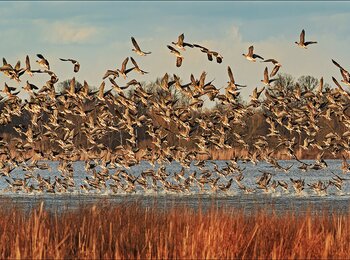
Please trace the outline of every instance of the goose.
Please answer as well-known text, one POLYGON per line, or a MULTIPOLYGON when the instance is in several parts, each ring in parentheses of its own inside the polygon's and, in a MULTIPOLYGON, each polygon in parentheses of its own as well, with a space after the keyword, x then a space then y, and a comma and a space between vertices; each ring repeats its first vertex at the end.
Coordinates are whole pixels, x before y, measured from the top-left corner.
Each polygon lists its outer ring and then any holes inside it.
POLYGON ((112 76, 115 81, 116 77, 119 77, 119 72, 116 70, 107 70, 103 77, 102 78, 103 80, 111 76, 112 76))
POLYGON ((304 189, 305 181, 306 180, 299 178, 301 179, 297 179, 295 180, 291 178, 290 179, 293 185, 293 187, 295 191, 299 196, 304 189))
POLYGON ((267 66, 266 68, 265 66, 264 75, 264 79, 260 81, 267 86, 270 86, 270 82, 271 83, 277 80, 278 79, 269 79, 268 70, 267 66))
POLYGON ((260 62, 270 62, 275 65, 274 66, 274 67, 272 71, 271 72, 270 77, 272 77, 276 75, 282 65, 276 60, 274 59, 267 59, 263 61, 260 62))
POLYGON ((17 90, 15 89, 17 88, 8 86, 6 82, 5 81, 4 88, 4 89, 0 91, 2 92, 8 96, 9 98, 13 98, 14 97, 18 94, 19 94, 20 91, 18 91, 13 93, 11 92, 17 90))
POLYGON ((225 192, 229 190, 232 184, 233 180, 233 178, 232 178, 225 184, 220 184, 217 186, 221 191, 225 192))
POLYGON ((258 92, 257 88, 257 86, 253 91, 252 95, 249 96, 251 97, 250 104, 251 104, 255 106, 259 105, 260 104, 258 99, 259 99, 260 96, 263 91, 264 91, 265 87, 264 87, 260 90, 258 92))
POLYGON ((229 87, 235 90, 239 89, 236 87, 246 87, 246 85, 244 85, 236 84, 235 81, 232 71, 229 65, 227 68, 229 79, 229 81, 227 82, 229 85, 229 87))
POLYGON ((178 36, 178 38, 177 42, 172 42, 173 46, 174 45, 181 50, 185 51, 186 50, 185 47, 187 46, 191 48, 195 47, 193 46, 195 45, 184 42, 184 33, 182 33, 182 34, 178 36))
POLYGON ((71 62, 74 66, 74 72, 77 73, 79 71, 80 67, 80 65, 78 61, 71 59, 66 59, 60 58, 61 61, 67 61, 71 62))
POLYGON ((343 78, 344 79, 340 81, 344 83, 349 86, 350 86, 350 73, 346 70, 334 60, 332 59, 333 64, 337 66, 340 70, 341 74, 343 78))
POLYGON ((256 62, 256 58, 258 58, 262 60, 264 60, 264 58, 256 54, 254 54, 254 47, 252 46, 251 45, 248 49, 248 53, 246 54, 242 54, 247 60, 251 61, 256 62))
POLYGON ((37 57, 40 59, 36 61, 40 66, 47 70, 50 70, 50 66, 48 60, 44 58, 45 57, 41 54, 37 54, 37 57))
POLYGON ((311 44, 315 44, 318 42, 316 41, 309 41, 305 42, 305 30, 303 29, 300 35, 300 39, 299 42, 295 42, 295 44, 296 44, 300 47, 306 49, 307 49, 307 46, 311 44))
POLYGON ((25 71, 28 75, 32 77, 33 76, 33 72, 31 70, 30 62, 29 57, 30 56, 26 55, 26 59, 25 64, 26 62, 26 67, 25 71))
POLYGON ((117 69, 117 70, 119 73, 119 75, 122 75, 125 80, 126 78, 128 73, 132 71, 134 68, 134 67, 127 69, 126 68, 127 62, 128 64, 129 57, 128 57, 123 61, 122 66, 122 68, 121 69, 117 69))
POLYGON ((141 70, 136 62, 133 58, 134 57, 130 57, 131 60, 134 65, 133 71, 134 70, 139 73, 143 75, 146 74, 150 73, 142 70, 141 70))
POLYGON ((141 56, 145 56, 151 54, 151 52, 145 52, 141 50, 137 42, 134 37, 131 37, 131 40, 133 45, 135 49, 132 49, 132 51, 133 51, 139 55, 141 56))
POLYGON ((336 174, 332 172, 332 173, 334 176, 329 182, 329 184, 334 186, 340 191, 342 191, 342 187, 345 180, 350 180, 350 179, 347 179, 343 178, 336 174))
POLYGON ((172 53, 177 57, 176 61, 176 65, 177 67, 181 67, 182 63, 182 62, 184 58, 178 50, 177 50, 173 47, 169 45, 166 46, 170 49, 171 53, 172 53))
POLYGON ((207 54, 207 57, 209 61, 213 61, 213 55, 216 59, 217 63, 221 64, 223 60, 223 56, 217 52, 216 51, 212 51, 207 48, 197 44, 193 44, 194 47, 200 48, 200 49, 202 52, 207 54))

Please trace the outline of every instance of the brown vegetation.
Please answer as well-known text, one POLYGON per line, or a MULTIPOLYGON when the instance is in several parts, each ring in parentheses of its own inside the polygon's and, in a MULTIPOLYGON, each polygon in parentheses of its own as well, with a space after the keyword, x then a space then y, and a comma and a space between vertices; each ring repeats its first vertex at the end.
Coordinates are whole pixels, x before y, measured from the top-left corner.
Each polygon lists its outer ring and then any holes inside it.
POLYGON ((88 258, 92 259, 101 258, 140 258, 144 259, 155 258, 180 258, 184 259, 225 258, 267 258, 282 259, 293 258, 349 258, 350 232, 350 214, 341 215, 327 212, 319 214, 306 213, 298 216, 294 213, 284 213, 280 215, 273 212, 259 211, 247 215, 241 210, 212 208, 207 210, 196 210, 189 208, 174 208, 161 210, 154 208, 147 208, 133 204, 116 205, 92 206, 77 210, 55 213, 45 210, 43 206, 29 212, 12 208, 8 209, 4 206, 0 211, 0 258, 88 258))

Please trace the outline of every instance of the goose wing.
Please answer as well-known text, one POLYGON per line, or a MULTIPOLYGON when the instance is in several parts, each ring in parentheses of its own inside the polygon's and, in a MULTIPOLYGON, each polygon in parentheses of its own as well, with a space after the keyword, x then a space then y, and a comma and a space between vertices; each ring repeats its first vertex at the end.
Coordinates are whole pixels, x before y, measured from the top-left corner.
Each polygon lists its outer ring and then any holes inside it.
POLYGON ((252 46, 251 45, 248 49, 248 56, 252 56, 251 57, 253 56, 254 47, 252 46))
POLYGON ((29 70, 31 69, 29 57, 27 54, 26 58, 26 62, 25 60, 26 65, 26 69, 29 70))
POLYGON ((276 66, 278 65, 274 66, 274 67, 270 75, 270 77, 272 77, 276 75, 280 67, 281 66, 276 66))
POLYGON ((138 67, 139 69, 138 65, 135 60, 131 57, 130 56, 131 61, 137 69, 138 67))
POLYGON ((234 85, 235 82, 233 74, 231 69, 229 65, 228 67, 228 74, 230 79, 230 83, 231 81, 234 85))
POLYGON ((131 37, 132 43, 134 46, 136 50, 141 51, 140 47, 139 46, 134 37, 131 37))
POLYGON ((37 54, 37 57, 41 59, 45 59, 43 55, 41 54, 37 54))
POLYGON ((303 44, 304 44, 305 40, 305 30, 303 29, 300 35, 300 43, 303 44))
POLYGON ((178 36, 178 44, 181 46, 183 46, 184 37, 184 33, 182 33, 182 34, 178 36))
POLYGON ((126 70, 126 66, 128 62, 129 58, 128 56, 123 62, 122 65, 122 69, 120 70, 125 71, 126 70))
POLYGON ((268 69, 269 68, 265 67, 264 74, 264 82, 269 82, 268 69))

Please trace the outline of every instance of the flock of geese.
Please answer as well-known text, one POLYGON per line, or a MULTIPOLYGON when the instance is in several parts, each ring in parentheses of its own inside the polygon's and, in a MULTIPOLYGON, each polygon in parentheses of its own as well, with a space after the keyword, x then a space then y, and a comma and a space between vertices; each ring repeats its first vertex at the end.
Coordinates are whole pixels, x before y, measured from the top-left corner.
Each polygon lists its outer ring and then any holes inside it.
MULTIPOLYGON (((37 54, 39 69, 33 70, 28 55, 23 69, 19 60, 14 67, 3 58, 3 65, 0 70, 8 78, 19 83, 25 73, 32 78, 35 74, 48 75, 48 81, 40 88, 27 80, 22 88, 30 97, 23 101, 18 95, 21 89, 5 84, 0 97, 0 124, 2 128, 8 126, 17 132, 10 138, 0 137, 0 173, 7 185, 6 190, 14 192, 61 193, 78 189, 83 192, 100 192, 109 189, 116 193, 136 191, 140 189, 181 193, 193 190, 216 192, 228 192, 233 184, 246 193, 252 193, 256 191, 275 192, 278 187, 284 191, 294 190, 299 195, 307 186, 318 194, 325 193, 328 187, 332 186, 341 191, 346 179, 335 172, 330 180, 305 184, 303 177, 296 179, 290 178, 290 183, 272 178, 276 173, 262 170, 253 187, 244 183, 245 174, 241 162, 256 164, 260 161, 265 161, 277 172, 288 173, 294 164, 283 167, 275 157, 274 151, 283 149, 295 161, 300 172, 325 170, 328 166, 324 158, 325 152, 343 158, 340 169, 343 174, 350 173, 350 166, 346 159, 350 149, 350 131, 330 132, 321 140, 318 136, 321 121, 335 121, 345 129, 350 129, 350 95, 334 77, 335 88, 324 88, 322 77, 316 90, 312 91, 296 84, 293 90, 289 91, 278 84, 271 84, 282 65, 275 59, 265 59, 254 52, 254 47, 250 46, 247 53, 242 56, 255 63, 257 59, 274 65, 270 74, 266 66, 262 81, 264 88, 254 89, 246 106, 239 101, 240 89, 247 86, 236 83, 231 68, 227 67, 228 81, 223 94, 211 81, 206 81, 206 72, 202 73, 198 79, 192 74, 187 84, 177 75, 164 75, 155 90, 151 91, 134 78, 122 86, 115 81, 121 77, 125 79, 135 73, 142 75, 149 73, 141 69, 134 57, 126 57, 120 68, 107 70, 98 91, 92 91, 87 82, 78 88, 74 76, 68 88, 58 94, 54 87, 60 78, 51 70, 49 61, 41 54, 37 54), (269 133, 251 139, 238 131, 238 127, 247 127, 244 119, 251 117, 257 109, 263 109, 266 122, 269 126, 269 133), (243 158, 233 157, 220 167, 215 161, 198 160, 198 156, 205 155, 210 159, 210 149, 218 150, 231 149, 247 149, 248 155, 243 158), (303 162, 297 156, 297 149, 307 150, 312 148, 319 151, 318 157, 314 163, 303 162), (73 162, 74 158, 85 158, 85 178, 77 185, 73 162), (224 106, 224 111, 217 109, 209 113, 199 113, 203 106, 205 97, 224 106), (107 137, 122 132, 128 136, 123 144, 122 139, 114 148, 102 143, 107 137), (130 167, 137 165, 142 161, 148 161, 151 166, 140 173, 134 173, 130 167), (59 161, 56 174, 47 176, 42 172, 53 171, 44 160, 59 161), (144 139, 150 141, 145 149, 140 149, 140 137, 137 130, 141 128, 146 128, 144 139), (167 171, 166 163, 179 162, 182 167, 180 171, 171 173, 167 171), (14 123, 17 118, 29 117, 29 124, 14 123), (182 103, 175 96, 175 90, 187 99, 188 103, 182 103), (282 130, 299 136, 300 141, 283 135, 282 130), (49 143, 51 149, 43 151, 39 145, 49 143), (106 82, 111 82, 111 88, 105 90, 106 82), (271 147, 271 140, 277 142, 277 146, 271 147), (195 148, 188 148, 187 143, 192 143, 195 148), (129 96, 123 92, 132 89, 129 96), (128 67, 129 59, 133 65, 128 67), (265 97, 260 98, 263 92, 265 97)), ((176 41, 166 46, 175 55, 177 68, 182 65, 184 58, 181 52, 188 48, 195 48, 206 54, 208 60, 222 63, 224 57, 218 52, 197 44, 186 43, 182 33, 176 41)), ((350 86, 350 73, 335 61, 331 60, 339 68, 343 84, 350 86)), ((132 36, 133 52, 140 56, 152 55, 150 51, 143 51, 132 36)), ((59 58, 63 62, 72 63, 74 73, 79 73, 80 65, 76 59, 59 58)), ((297 45, 305 49, 316 41, 305 41, 304 29, 297 45)))

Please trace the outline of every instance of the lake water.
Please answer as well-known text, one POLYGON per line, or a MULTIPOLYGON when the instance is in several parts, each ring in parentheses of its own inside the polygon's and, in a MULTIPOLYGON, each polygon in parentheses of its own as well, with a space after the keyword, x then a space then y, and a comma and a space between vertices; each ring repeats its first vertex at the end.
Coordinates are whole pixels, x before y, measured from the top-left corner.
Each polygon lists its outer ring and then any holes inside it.
MULTIPOLYGON (((80 187, 86 177, 91 178, 91 173, 87 173, 84 168, 84 162, 73 162, 75 187, 67 192, 54 194, 48 193, 35 193, 13 192, 8 190, 8 184, 4 177, 0 177, 0 188, 1 192, 0 203, 9 202, 18 207, 29 209, 35 207, 43 201, 46 208, 56 211, 74 209, 96 203, 111 203, 137 202, 142 205, 162 208, 166 208, 186 205, 195 208, 221 207, 243 209, 248 212, 258 209, 274 210, 283 212, 288 211, 304 212, 309 209, 316 211, 324 209, 331 211, 337 211, 348 212, 350 199, 350 181, 344 181, 342 191, 337 190, 334 186, 329 186, 326 193, 321 195, 314 192, 307 184, 315 183, 319 180, 328 183, 336 174, 346 179, 350 177, 341 173, 341 160, 326 160, 328 167, 320 170, 310 170, 303 172, 299 169, 300 163, 295 161, 278 161, 282 167, 293 166, 287 173, 276 169, 266 162, 260 162, 256 165, 249 163, 238 162, 238 166, 243 170, 244 178, 241 182, 248 187, 256 189, 254 193, 248 194, 238 188, 237 184, 233 181, 232 186, 225 192, 219 191, 213 192, 207 184, 202 192, 195 183, 188 192, 179 193, 169 192, 162 189, 155 191, 151 189, 146 191, 139 187, 132 193, 119 192, 115 193, 109 187, 109 182, 107 181, 107 188, 99 191, 95 190, 88 192, 84 191, 80 187), (257 188, 256 179, 263 174, 259 171, 268 171, 273 175, 272 180, 288 182, 289 188, 288 194, 277 186, 276 192, 266 192, 257 188), (297 194, 293 189, 290 179, 305 179, 305 188, 301 194, 297 194)), ((44 162, 49 164, 52 170, 35 170, 34 175, 39 174, 43 177, 51 176, 52 183, 55 176, 61 176, 57 170, 58 162, 44 162)), ((138 176, 144 170, 151 169, 158 170, 158 166, 152 167, 148 162, 143 162, 126 170, 129 175, 138 176)), ((175 172, 180 172, 182 166, 176 162, 166 165, 166 172, 171 175, 167 178, 171 183, 175 172)), ((185 177, 197 170, 197 179, 201 176, 200 171, 193 163, 186 171, 185 177)), ((203 168, 213 172, 212 178, 219 176, 214 172, 212 162, 208 160, 203 168)), ((10 174, 15 178, 23 178, 24 172, 20 169, 16 169, 10 174)), ((226 178, 221 176, 218 184, 226 184, 230 178, 234 178, 238 174, 233 174, 226 178)), ((221 171, 226 165, 226 161, 215 161, 221 171)), ((310 165, 315 161, 304 160, 310 165)), ((111 175, 118 169, 110 169, 111 175)))

